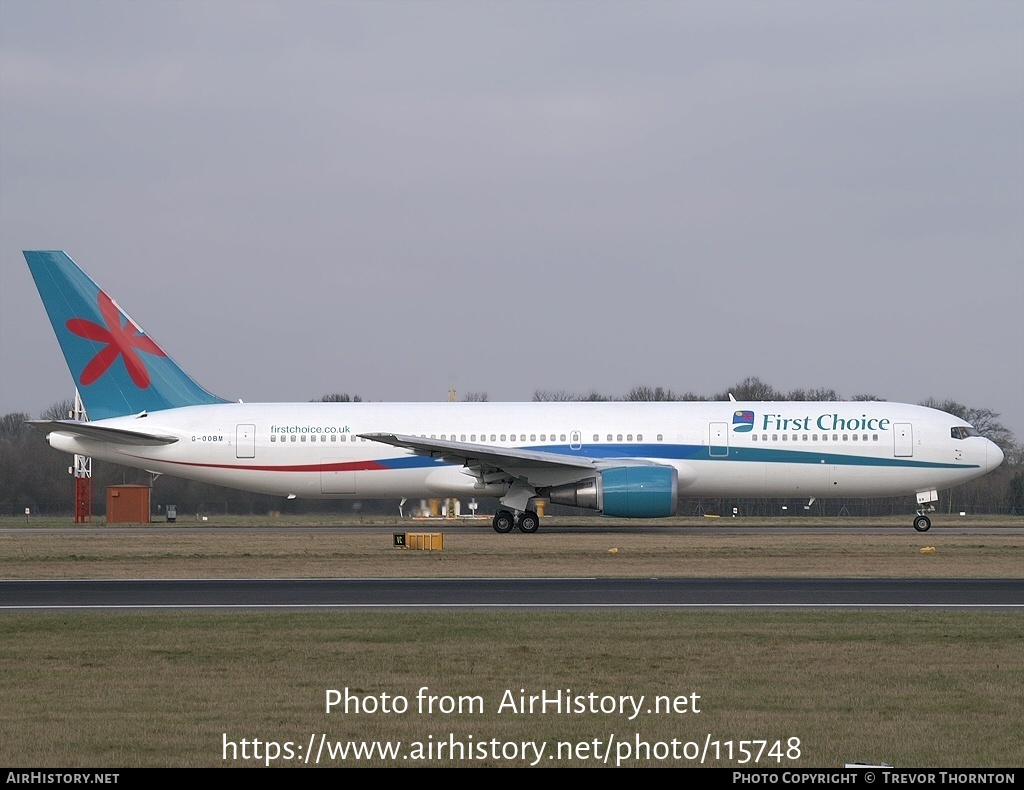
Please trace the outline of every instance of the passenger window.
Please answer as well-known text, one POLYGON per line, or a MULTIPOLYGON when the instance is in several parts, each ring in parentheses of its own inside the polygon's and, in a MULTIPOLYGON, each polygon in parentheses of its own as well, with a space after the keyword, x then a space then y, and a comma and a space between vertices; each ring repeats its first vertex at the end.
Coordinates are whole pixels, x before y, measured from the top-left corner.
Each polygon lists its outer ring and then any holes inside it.
POLYGON ((663 441, 663 436, 662 434, 658 434, 657 437, 657 441, 663 441))
POLYGON ((560 441, 565 441, 566 439, 566 435, 564 434, 560 434, 560 441))
POLYGON ((628 434, 627 437, 627 441, 632 442, 633 440, 632 434, 628 434))
POLYGON ((276 435, 271 434, 270 441, 272 442, 276 442, 276 435))
POLYGON ((643 438, 641 434, 638 434, 637 437, 637 441, 639 442, 643 440, 643 438))
POLYGON ((594 434, 593 436, 593 440, 595 443, 599 441, 599 436, 598 434, 594 434))

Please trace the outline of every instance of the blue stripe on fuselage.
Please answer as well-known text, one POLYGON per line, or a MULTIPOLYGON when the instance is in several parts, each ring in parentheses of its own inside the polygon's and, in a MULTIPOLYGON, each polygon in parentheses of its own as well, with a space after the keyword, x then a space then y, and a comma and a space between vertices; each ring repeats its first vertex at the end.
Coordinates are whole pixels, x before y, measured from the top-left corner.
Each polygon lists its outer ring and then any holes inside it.
MULTIPOLYGON (((978 464, 958 464, 920 461, 903 458, 863 456, 835 453, 780 449, 710 447, 703 445, 657 444, 618 444, 610 445, 594 444, 572 449, 567 445, 547 445, 509 448, 576 457, 584 457, 599 460, 630 459, 638 458, 669 461, 678 460, 723 462, 722 461, 780 464, 803 464, 845 466, 867 466, 897 468, 963 469, 979 468, 978 464), (711 455, 712 450, 723 455, 711 455)), ((388 469, 413 469, 445 464, 444 460, 423 456, 405 456, 377 461, 388 469)), ((501 448, 495 447, 495 452, 500 452, 501 448)))

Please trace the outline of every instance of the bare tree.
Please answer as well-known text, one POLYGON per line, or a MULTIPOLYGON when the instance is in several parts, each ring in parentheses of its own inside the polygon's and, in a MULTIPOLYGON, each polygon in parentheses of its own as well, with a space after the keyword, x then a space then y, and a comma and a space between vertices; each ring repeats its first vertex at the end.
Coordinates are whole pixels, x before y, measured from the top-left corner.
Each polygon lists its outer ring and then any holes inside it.
POLYGON ((0 417, 0 441, 9 442, 13 442, 19 440, 25 436, 30 429, 26 423, 30 418, 28 414, 17 412, 9 413, 0 417))
POLYGON ((594 390, 587 394, 582 395, 574 393, 569 393, 563 390, 555 391, 550 391, 538 390, 534 392, 533 399, 534 402, 554 402, 609 401, 614 399, 604 395, 594 390))
POLYGON ((728 400, 730 393, 737 401, 776 401, 785 399, 784 395, 766 382, 762 382, 758 377, 748 377, 714 398, 718 400, 728 400))
POLYGON ((929 398, 923 401, 920 405, 946 412, 962 419, 970 424, 982 435, 994 442, 1005 452, 1015 445, 1015 437, 1011 430, 998 421, 1000 414, 989 408, 972 408, 950 399, 939 401, 934 398, 929 398))
POLYGON ((643 386, 638 386, 630 390, 624 397, 624 401, 675 401, 679 399, 671 389, 665 389, 659 386, 654 388, 643 386))
POLYGON ((807 391, 807 400, 812 401, 840 401, 841 397, 833 388, 816 388, 807 391))
POLYGON ((1012 514, 1020 515, 1024 513, 1024 472, 1017 472, 1010 480, 1006 497, 1007 506, 1012 514))
POLYGON ((536 390, 533 395, 532 401, 537 402, 565 402, 577 400, 576 396, 562 390, 556 391, 536 390))
POLYGON ((66 420, 71 418, 74 413, 74 399, 65 399, 50 406, 41 413, 40 418, 46 420, 66 420))

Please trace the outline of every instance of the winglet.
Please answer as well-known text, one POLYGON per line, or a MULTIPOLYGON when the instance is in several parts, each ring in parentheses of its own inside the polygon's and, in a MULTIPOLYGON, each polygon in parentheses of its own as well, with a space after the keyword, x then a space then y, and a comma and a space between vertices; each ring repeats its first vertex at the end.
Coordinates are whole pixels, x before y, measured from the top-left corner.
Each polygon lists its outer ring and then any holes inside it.
POLYGON ((62 251, 24 251, 25 257, 48 315, 90 419, 94 420, 177 407, 226 402, 197 385, 67 254, 62 251))

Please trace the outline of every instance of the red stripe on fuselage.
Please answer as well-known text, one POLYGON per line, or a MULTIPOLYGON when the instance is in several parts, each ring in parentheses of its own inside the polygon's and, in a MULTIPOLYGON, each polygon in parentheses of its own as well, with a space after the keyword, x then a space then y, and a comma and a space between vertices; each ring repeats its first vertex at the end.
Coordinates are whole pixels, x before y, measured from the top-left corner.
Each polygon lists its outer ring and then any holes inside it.
POLYGON ((352 471, 376 471, 389 470, 387 467, 375 461, 362 461, 316 464, 293 465, 289 466, 279 465, 252 465, 222 464, 189 462, 149 458, 141 456, 131 455, 130 457, 145 461, 201 468, 212 468, 249 471, 294 472, 329 472, 352 471))

